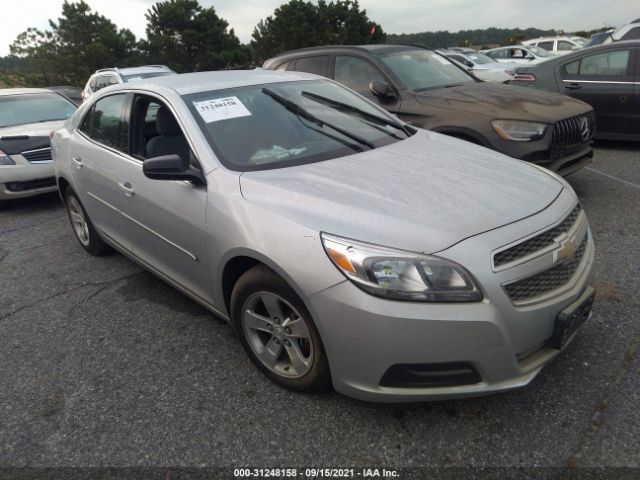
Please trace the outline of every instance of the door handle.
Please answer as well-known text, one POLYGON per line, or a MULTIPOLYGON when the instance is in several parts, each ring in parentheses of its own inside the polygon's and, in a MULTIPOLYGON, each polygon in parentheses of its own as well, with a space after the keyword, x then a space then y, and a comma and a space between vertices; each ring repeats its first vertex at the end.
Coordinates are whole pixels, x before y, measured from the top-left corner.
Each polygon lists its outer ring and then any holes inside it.
POLYGON ((78 169, 83 167, 82 159, 80 157, 73 157, 72 160, 73 163, 78 169))
POLYGON ((118 187, 119 186, 121 190, 123 190, 126 196, 129 197, 134 196, 135 192, 132 186, 129 182, 122 182, 118 183, 118 187))
POLYGON ((578 83, 571 83, 567 85, 563 88, 572 90, 581 89, 582 87, 583 86, 578 83))

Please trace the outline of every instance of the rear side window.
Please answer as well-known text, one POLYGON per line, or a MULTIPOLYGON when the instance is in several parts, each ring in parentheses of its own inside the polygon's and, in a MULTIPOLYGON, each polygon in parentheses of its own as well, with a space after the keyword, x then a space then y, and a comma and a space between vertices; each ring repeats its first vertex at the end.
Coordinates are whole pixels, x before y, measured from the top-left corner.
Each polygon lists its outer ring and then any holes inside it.
POLYGON ((106 97, 98 101, 84 119, 79 129, 86 134, 92 139, 107 146, 126 152, 128 142, 127 133, 123 119, 123 111, 126 97, 123 93, 106 97))
POLYGON ((546 42, 541 42, 537 43, 537 46, 544 49, 549 51, 553 51, 554 43, 553 41, 544 41, 546 42))
POLYGON ((507 49, 503 49, 499 50, 493 51, 487 53, 491 58, 498 59, 502 59, 507 58, 507 49))
POLYGON ((334 77, 335 81, 343 84, 357 92, 363 94, 370 94, 369 87, 370 82, 377 80, 378 81, 386 82, 381 73, 373 66, 366 61, 357 57, 347 56, 336 56, 334 77))
POLYGON ((572 50, 574 46, 572 43, 565 41, 558 41, 558 45, 557 50, 560 51, 567 51, 572 50))
POLYGON ((279 71, 284 71, 288 70, 292 63, 293 62, 286 62, 281 64, 274 70, 279 71))
POLYGON ((639 27, 635 27, 630 30, 623 36, 621 40, 625 40, 640 39, 640 25, 639 27))
POLYGON ((328 60, 328 56, 315 56, 313 57, 298 58, 296 61, 295 68, 296 71, 306 72, 319 75, 326 76, 326 68, 328 60))
POLYGON ((630 50, 619 50, 587 56, 579 60, 570 63, 564 66, 565 73, 570 75, 597 76, 627 76, 628 65, 630 54, 630 50))

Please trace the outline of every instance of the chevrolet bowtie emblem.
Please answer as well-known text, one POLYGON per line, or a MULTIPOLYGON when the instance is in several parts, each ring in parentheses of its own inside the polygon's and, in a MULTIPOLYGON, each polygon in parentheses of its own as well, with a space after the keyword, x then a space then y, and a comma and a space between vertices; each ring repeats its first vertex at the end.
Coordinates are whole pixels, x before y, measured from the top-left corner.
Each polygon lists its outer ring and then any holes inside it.
POLYGON ((575 253, 577 249, 577 244, 575 238, 572 238, 565 241, 560 244, 560 248, 554 252, 554 256, 553 261, 554 264, 558 262, 563 261, 572 257, 575 253))

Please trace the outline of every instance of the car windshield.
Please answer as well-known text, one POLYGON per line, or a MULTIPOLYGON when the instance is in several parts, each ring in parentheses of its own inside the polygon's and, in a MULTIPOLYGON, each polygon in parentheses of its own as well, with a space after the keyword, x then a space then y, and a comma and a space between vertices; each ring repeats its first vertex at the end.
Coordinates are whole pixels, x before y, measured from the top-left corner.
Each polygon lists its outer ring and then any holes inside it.
POLYGON ((537 56, 540 57, 552 57, 555 56, 543 48, 535 46, 531 46, 530 45, 529 50, 537 56))
POLYGON ((467 54, 467 57, 473 61, 474 63, 479 64, 495 63, 495 60, 486 55, 485 55, 481 53, 469 53, 471 54, 467 54))
POLYGON ((443 56, 428 50, 410 50, 384 54, 380 55, 381 59, 392 72, 410 89, 417 92, 438 88, 476 82, 474 78, 443 56))
POLYGON ((232 169, 243 171, 285 167, 340 157, 372 149, 404 139, 411 133, 392 116, 338 84, 324 80, 277 83, 195 93, 183 97, 214 151, 225 165, 232 169))
POLYGON ((76 105, 62 96, 55 93, 34 93, 30 94, 21 94, 0 96, 0 127, 4 127, 58 120, 65 120, 71 116, 76 109, 76 105))
POLYGON ((583 47, 589 43, 590 42, 586 39, 581 37, 572 37, 573 41, 577 43, 581 46, 583 47))
POLYGON ((164 71, 160 72, 152 72, 135 74, 127 75, 122 75, 122 78, 125 83, 138 80, 151 78, 174 74, 174 72, 170 71, 164 71))

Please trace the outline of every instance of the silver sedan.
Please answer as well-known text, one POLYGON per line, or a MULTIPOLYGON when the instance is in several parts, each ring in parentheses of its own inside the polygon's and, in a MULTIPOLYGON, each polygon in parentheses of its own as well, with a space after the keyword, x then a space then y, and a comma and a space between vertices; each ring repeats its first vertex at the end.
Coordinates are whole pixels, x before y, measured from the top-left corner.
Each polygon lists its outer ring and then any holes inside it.
POLYGON ((341 393, 369 401, 407 401, 483 394, 525 385, 573 339, 580 325, 589 318, 594 292, 590 286, 594 249, 587 219, 571 187, 557 175, 473 144, 409 126, 341 85, 314 75, 256 70, 174 75, 106 88, 90 98, 53 138, 57 182, 78 241, 89 253, 100 254, 114 247, 231 323, 249 357, 263 373, 281 386, 300 391, 320 391, 332 386, 341 393))

